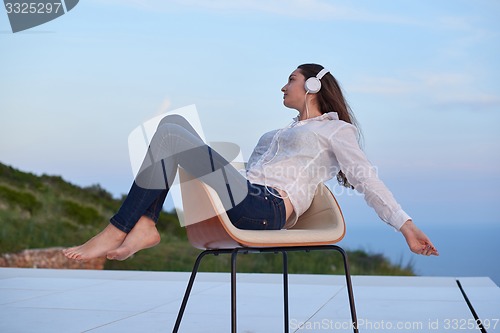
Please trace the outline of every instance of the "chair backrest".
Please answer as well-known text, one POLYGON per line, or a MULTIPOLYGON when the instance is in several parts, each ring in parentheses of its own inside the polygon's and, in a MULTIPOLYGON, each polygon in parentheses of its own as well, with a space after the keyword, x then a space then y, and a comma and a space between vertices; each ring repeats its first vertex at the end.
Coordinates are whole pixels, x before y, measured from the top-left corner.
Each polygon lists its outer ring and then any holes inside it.
POLYGON ((195 247, 202 249, 225 248, 232 248, 245 246, 252 247, 290 246, 299 245, 312 245, 335 244, 345 236, 345 222, 339 206, 331 191, 323 184, 319 185, 312 203, 308 210, 301 216, 292 228, 285 230, 258 231, 237 229, 230 221, 216 192, 208 185, 192 177, 182 169, 179 169, 179 174, 185 224, 189 241, 195 247))

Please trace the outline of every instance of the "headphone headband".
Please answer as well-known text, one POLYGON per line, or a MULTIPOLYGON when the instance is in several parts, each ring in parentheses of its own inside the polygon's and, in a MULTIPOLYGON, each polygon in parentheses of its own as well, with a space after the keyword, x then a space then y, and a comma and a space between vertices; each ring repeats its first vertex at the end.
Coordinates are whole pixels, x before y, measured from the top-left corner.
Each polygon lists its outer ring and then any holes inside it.
POLYGON ((323 77, 323 76, 327 74, 328 72, 329 74, 329 70, 328 70, 325 68, 324 68, 316 75, 316 79, 317 77, 320 81, 323 77))

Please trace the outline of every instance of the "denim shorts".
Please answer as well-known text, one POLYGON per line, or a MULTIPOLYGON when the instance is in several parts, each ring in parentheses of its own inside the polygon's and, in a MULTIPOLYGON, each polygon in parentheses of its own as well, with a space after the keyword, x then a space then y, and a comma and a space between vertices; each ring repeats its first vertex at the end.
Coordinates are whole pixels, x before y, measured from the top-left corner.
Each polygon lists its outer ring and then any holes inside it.
POLYGON ((251 183, 247 181, 248 189, 248 193, 241 203, 240 203, 233 208, 227 211, 228 216, 234 226, 240 229, 251 230, 278 230, 282 229, 286 221, 286 217, 285 204, 278 191, 273 188, 251 183))

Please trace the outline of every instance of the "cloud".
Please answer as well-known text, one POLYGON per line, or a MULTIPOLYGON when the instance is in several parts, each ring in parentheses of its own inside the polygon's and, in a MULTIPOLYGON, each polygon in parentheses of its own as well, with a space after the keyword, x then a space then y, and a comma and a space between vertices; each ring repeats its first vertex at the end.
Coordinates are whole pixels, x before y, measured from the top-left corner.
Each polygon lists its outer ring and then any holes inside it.
POLYGON ((169 98, 165 98, 161 104, 158 108, 156 112, 156 115, 160 115, 165 113, 170 108, 171 104, 172 104, 170 99, 169 98))
POLYGON ((427 106, 431 106, 438 107, 443 110, 450 109, 455 110, 460 109, 478 112, 478 111, 497 110, 500 108, 500 94, 482 91, 478 86, 476 77, 463 73, 457 73, 447 72, 439 73, 433 72, 431 73, 419 73, 414 75, 408 74, 404 78, 394 77, 383 77, 367 76, 359 78, 352 83, 348 89, 351 92, 374 95, 379 95, 385 97, 401 97, 413 101, 423 103, 427 106))
POLYGON ((464 85, 468 82, 470 82, 470 78, 466 74, 462 73, 428 73, 421 75, 417 75, 417 78, 421 81, 424 86, 431 88, 437 88, 445 86, 460 86, 464 85))
POLYGON ((441 108, 446 109, 463 109, 475 112, 488 111, 492 110, 497 111, 500 109, 500 96, 488 93, 474 92, 462 94, 462 93, 457 92, 444 95, 439 95, 435 100, 435 104, 441 108))
POLYGON ((419 86, 417 82, 412 82, 407 79, 402 79, 390 77, 363 77, 349 87, 349 91, 353 92, 369 94, 382 95, 403 95, 415 92, 419 90, 419 86))
POLYGON ((477 76, 464 73, 429 73, 418 76, 422 87, 422 92, 427 93, 429 97, 429 101, 442 109, 453 109, 451 110, 462 109, 472 111, 486 111, 500 108, 500 94, 484 91, 480 87, 481 83, 477 76))
MULTIPOLYGON (((488 32, 478 28, 479 17, 465 14, 457 15, 442 15, 438 13, 428 13, 423 5, 424 14, 407 10, 392 14, 390 7, 386 8, 375 1, 365 3, 325 0, 247 0, 243 1, 227 0, 86 0, 101 4, 117 6, 126 6, 148 11, 159 12, 169 12, 181 10, 204 10, 214 12, 246 14, 248 13, 269 14, 278 16, 303 19, 312 21, 319 20, 352 21, 356 22, 383 23, 399 25, 408 25, 433 30, 451 30, 469 33, 474 33, 473 39, 483 38, 487 35, 496 34, 496 30, 488 32)), ((449 5, 454 5, 452 0, 449 5)))
POLYGON ((324 0, 248 0, 244 1, 224 0, 213 0, 209 1, 205 0, 101 0, 101 2, 118 6, 131 6, 139 9, 155 11, 169 11, 181 9, 210 10, 208 11, 232 13, 230 12, 270 14, 286 17, 298 18, 310 20, 337 20, 371 22, 380 22, 402 24, 413 24, 422 25, 422 23, 414 18, 397 15, 382 14, 373 10, 372 8, 366 8, 358 5, 354 6, 348 6, 341 2, 334 3, 324 0))

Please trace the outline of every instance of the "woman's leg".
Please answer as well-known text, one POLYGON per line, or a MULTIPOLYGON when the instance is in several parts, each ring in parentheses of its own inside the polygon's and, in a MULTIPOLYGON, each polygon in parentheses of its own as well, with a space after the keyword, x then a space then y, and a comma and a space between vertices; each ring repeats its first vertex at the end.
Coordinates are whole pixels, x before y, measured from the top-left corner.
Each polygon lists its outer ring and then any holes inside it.
POLYGON ((169 188, 173 181, 178 167, 181 166, 194 176, 199 177, 217 191, 226 209, 229 210, 243 200, 247 193, 247 180, 220 155, 205 144, 184 118, 177 116, 167 116, 160 124, 153 138, 142 166, 126 198, 118 212, 110 220, 111 224, 106 229, 83 245, 65 250, 65 255, 72 259, 85 260, 106 255, 111 259, 118 259, 122 260, 141 249, 156 245, 159 241, 159 235, 154 225, 157 220, 169 188))
POLYGON ((227 210, 231 209, 243 200, 248 192, 247 181, 227 160, 206 144, 202 140, 185 119, 179 116, 167 116, 160 124, 152 140, 143 163, 127 196, 119 211, 109 220, 113 225, 126 233, 130 232, 141 216, 145 215, 156 222, 169 189, 176 175, 178 167, 181 167, 193 176, 201 180, 210 186, 216 191, 227 210))

